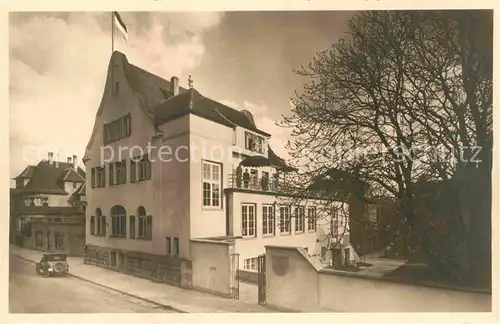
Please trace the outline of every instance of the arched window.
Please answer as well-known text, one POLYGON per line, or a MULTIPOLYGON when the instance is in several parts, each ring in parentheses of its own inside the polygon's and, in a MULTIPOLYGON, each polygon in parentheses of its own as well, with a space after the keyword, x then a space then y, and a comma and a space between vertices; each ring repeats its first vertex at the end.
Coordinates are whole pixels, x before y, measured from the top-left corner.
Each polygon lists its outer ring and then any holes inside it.
POLYGON ((126 234, 126 211, 124 207, 119 205, 116 205, 111 208, 111 222, 112 228, 111 235, 116 236, 125 236, 126 234))
POLYGON ((152 216, 148 216, 146 212, 146 210, 143 206, 139 206, 137 209, 138 226, 137 237, 139 239, 148 240, 152 240, 152 216))

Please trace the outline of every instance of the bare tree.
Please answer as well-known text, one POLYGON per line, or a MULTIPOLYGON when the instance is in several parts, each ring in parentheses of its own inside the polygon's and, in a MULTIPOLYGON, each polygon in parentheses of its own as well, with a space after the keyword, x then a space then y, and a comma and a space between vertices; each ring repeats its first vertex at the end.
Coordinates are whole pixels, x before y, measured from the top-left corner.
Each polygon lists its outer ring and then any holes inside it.
MULTIPOLYGON (((307 67, 302 67, 295 72, 312 80, 293 100, 294 106, 291 116, 285 116, 281 125, 292 128, 294 139, 288 147, 295 164, 301 171, 289 182, 310 189, 320 179, 329 180, 333 187, 326 195, 353 203, 353 199, 368 203, 376 195, 390 195, 397 201, 395 216, 412 231, 408 247, 415 252, 424 251, 438 260, 428 239, 429 217, 418 213, 415 204, 426 200, 418 184, 442 181, 447 185, 441 189, 449 196, 467 197, 450 214, 449 230, 466 239, 460 244, 466 251, 449 248, 446 254, 458 256, 439 263, 439 270, 453 273, 458 281, 472 281, 488 268, 489 260, 478 260, 478 256, 488 250, 490 237, 478 237, 480 230, 491 232, 489 203, 491 192, 491 169, 491 150, 492 82, 491 72, 492 50, 492 13, 487 11, 440 12, 375 11, 360 13, 351 20, 349 34, 329 49, 318 53, 307 67), (471 221, 472 211, 480 213, 471 221), (474 195, 464 187, 474 188, 474 195), (476 41, 486 36, 489 41, 476 41), (481 159, 485 163, 470 163, 481 159), (474 156, 482 148, 480 156, 474 156)), ((363 216, 350 213, 350 222, 360 221, 363 216)))

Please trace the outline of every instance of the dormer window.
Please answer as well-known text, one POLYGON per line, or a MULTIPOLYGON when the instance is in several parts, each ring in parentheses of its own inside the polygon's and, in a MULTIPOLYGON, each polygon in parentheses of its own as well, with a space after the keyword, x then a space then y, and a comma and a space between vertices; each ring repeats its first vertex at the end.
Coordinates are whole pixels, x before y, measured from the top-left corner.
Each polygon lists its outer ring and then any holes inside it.
POLYGON ((262 154, 264 153, 264 137, 258 135, 247 131, 246 133, 245 131, 245 149, 262 154))

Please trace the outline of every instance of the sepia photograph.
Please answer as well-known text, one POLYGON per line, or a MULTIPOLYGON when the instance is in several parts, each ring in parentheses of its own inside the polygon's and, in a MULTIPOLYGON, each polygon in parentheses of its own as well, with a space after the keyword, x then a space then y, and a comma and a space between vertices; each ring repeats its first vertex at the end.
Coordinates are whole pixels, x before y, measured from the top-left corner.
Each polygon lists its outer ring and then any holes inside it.
POLYGON ((498 270, 492 272, 493 60, 494 11, 485 9, 403 10, 220 11, 140 11, 8 12, 9 175, 10 181, 8 308, 11 314, 100 313, 326 313, 493 312, 492 289, 498 270))

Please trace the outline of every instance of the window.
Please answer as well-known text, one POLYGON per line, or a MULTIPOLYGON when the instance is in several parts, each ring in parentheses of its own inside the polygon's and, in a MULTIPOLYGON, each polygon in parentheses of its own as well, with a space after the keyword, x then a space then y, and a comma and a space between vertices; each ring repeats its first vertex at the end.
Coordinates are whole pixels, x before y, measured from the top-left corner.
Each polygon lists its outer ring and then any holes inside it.
POLYGON ((178 237, 174 237, 174 241, 173 239, 174 245, 174 252, 176 256, 178 256, 180 252, 179 239, 178 237))
POLYGON ((126 213, 125 209, 121 206, 114 206, 111 210, 112 230, 111 234, 114 236, 125 236, 126 234, 126 213))
POLYGON ((76 189, 78 184, 77 182, 73 182, 73 189, 76 189))
POLYGON ((249 132, 245 132, 245 149, 259 153, 264 153, 264 138, 261 136, 249 132))
POLYGON ((221 207, 221 197, 220 193, 221 183, 221 164, 205 161, 203 161, 203 206, 208 207, 221 207))
POLYGON ((298 233, 302 233, 304 232, 305 222, 305 214, 304 207, 300 206, 295 209, 295 232, 298 233))
POLYGON ((92 184, 92 188, 96 188, 105 187, 105 168, 102 166, 98 167, 95 167, 91 169, 92 176, 91 180, 92 184))
POLYGON ((106 217, 102 215, 101 209, 99 208, 97 208, 95 214, 95 220, 97 224, 97 229, 95 233, 97 235, 106 235, 106 217))
POLYGON ((43 247, 43 233, 40 231, 35 231, 35 246, 38 247, 43 247))
POLYGON ((55 233, 55 248, 59 250, 64 250, 64 234, 60 233, 55 233))
POLYGON ((103 126, 103 139, 104 145, 111 143, 126 137, 130 136, 131 132, 131 116, 132 115, 128 114, 120 118, 104 125, 103 126))
POLYGON ((232 137, 232 145, 236 145, 237 137, 237 133, 236 128, 233 128, 232 137))
POLYGON ((166 237, 166 251, 167 255, 170 255, 171 253, 171 239, 170 237, 166 237))
POLYGON ((281 206, 280 209, 280 233, 282 234, 286 234, 290 233, 290 225, 291 227, 290 220, 290 206, 281 206))
POLYGON ((135 157, 131 159, 130 166, 130 181, 133 183, 139 181, 151 180, 151 162, 148 155, 146 154, 141 157, 135 157))
POLYGON ((243 204, 242 207, 242 236, 245 237, 254 237, 256 236, 255 229, 255 205, 253 204, 243 204))
POLYGON ((314 207, 308 207, 307 211, 308 223, 308 231, 312 232, 315 231, 316 231, 316 221, 317 223, 316 216, 316 208, 314 207))
POLYGON ((244 260, 244 269, 248 270, 252 270, 257 271, 257 266, 258 258, 249 258, 244 260))
POLYGON ((263 235, 274 235, 275 222, 274 207, 273 205, 263 205, 263 211, 262 215, 263 223, 263 235))
POLYGON ((124 160, 122 161, 115 162, 109 165, 109 177, 110 185, 116 185, 125 184, 126 182, 126 161, 124 160))
MULTIPOLYGON (((137 217, 138 227, 137 238, 143 239, 146 240, 152 240, 152 216, 150 216, 146 215, 146 211, 144 207, 140 206, 137 210, 137 217)), ((135 216, 134 218, 134 227, 135 225, 135 216)))
POLYGON ((91 216, 90 219, 90 235, 94 235, 96 234, 95 230, 96 226, 95 221, 95 216, 91 216))

